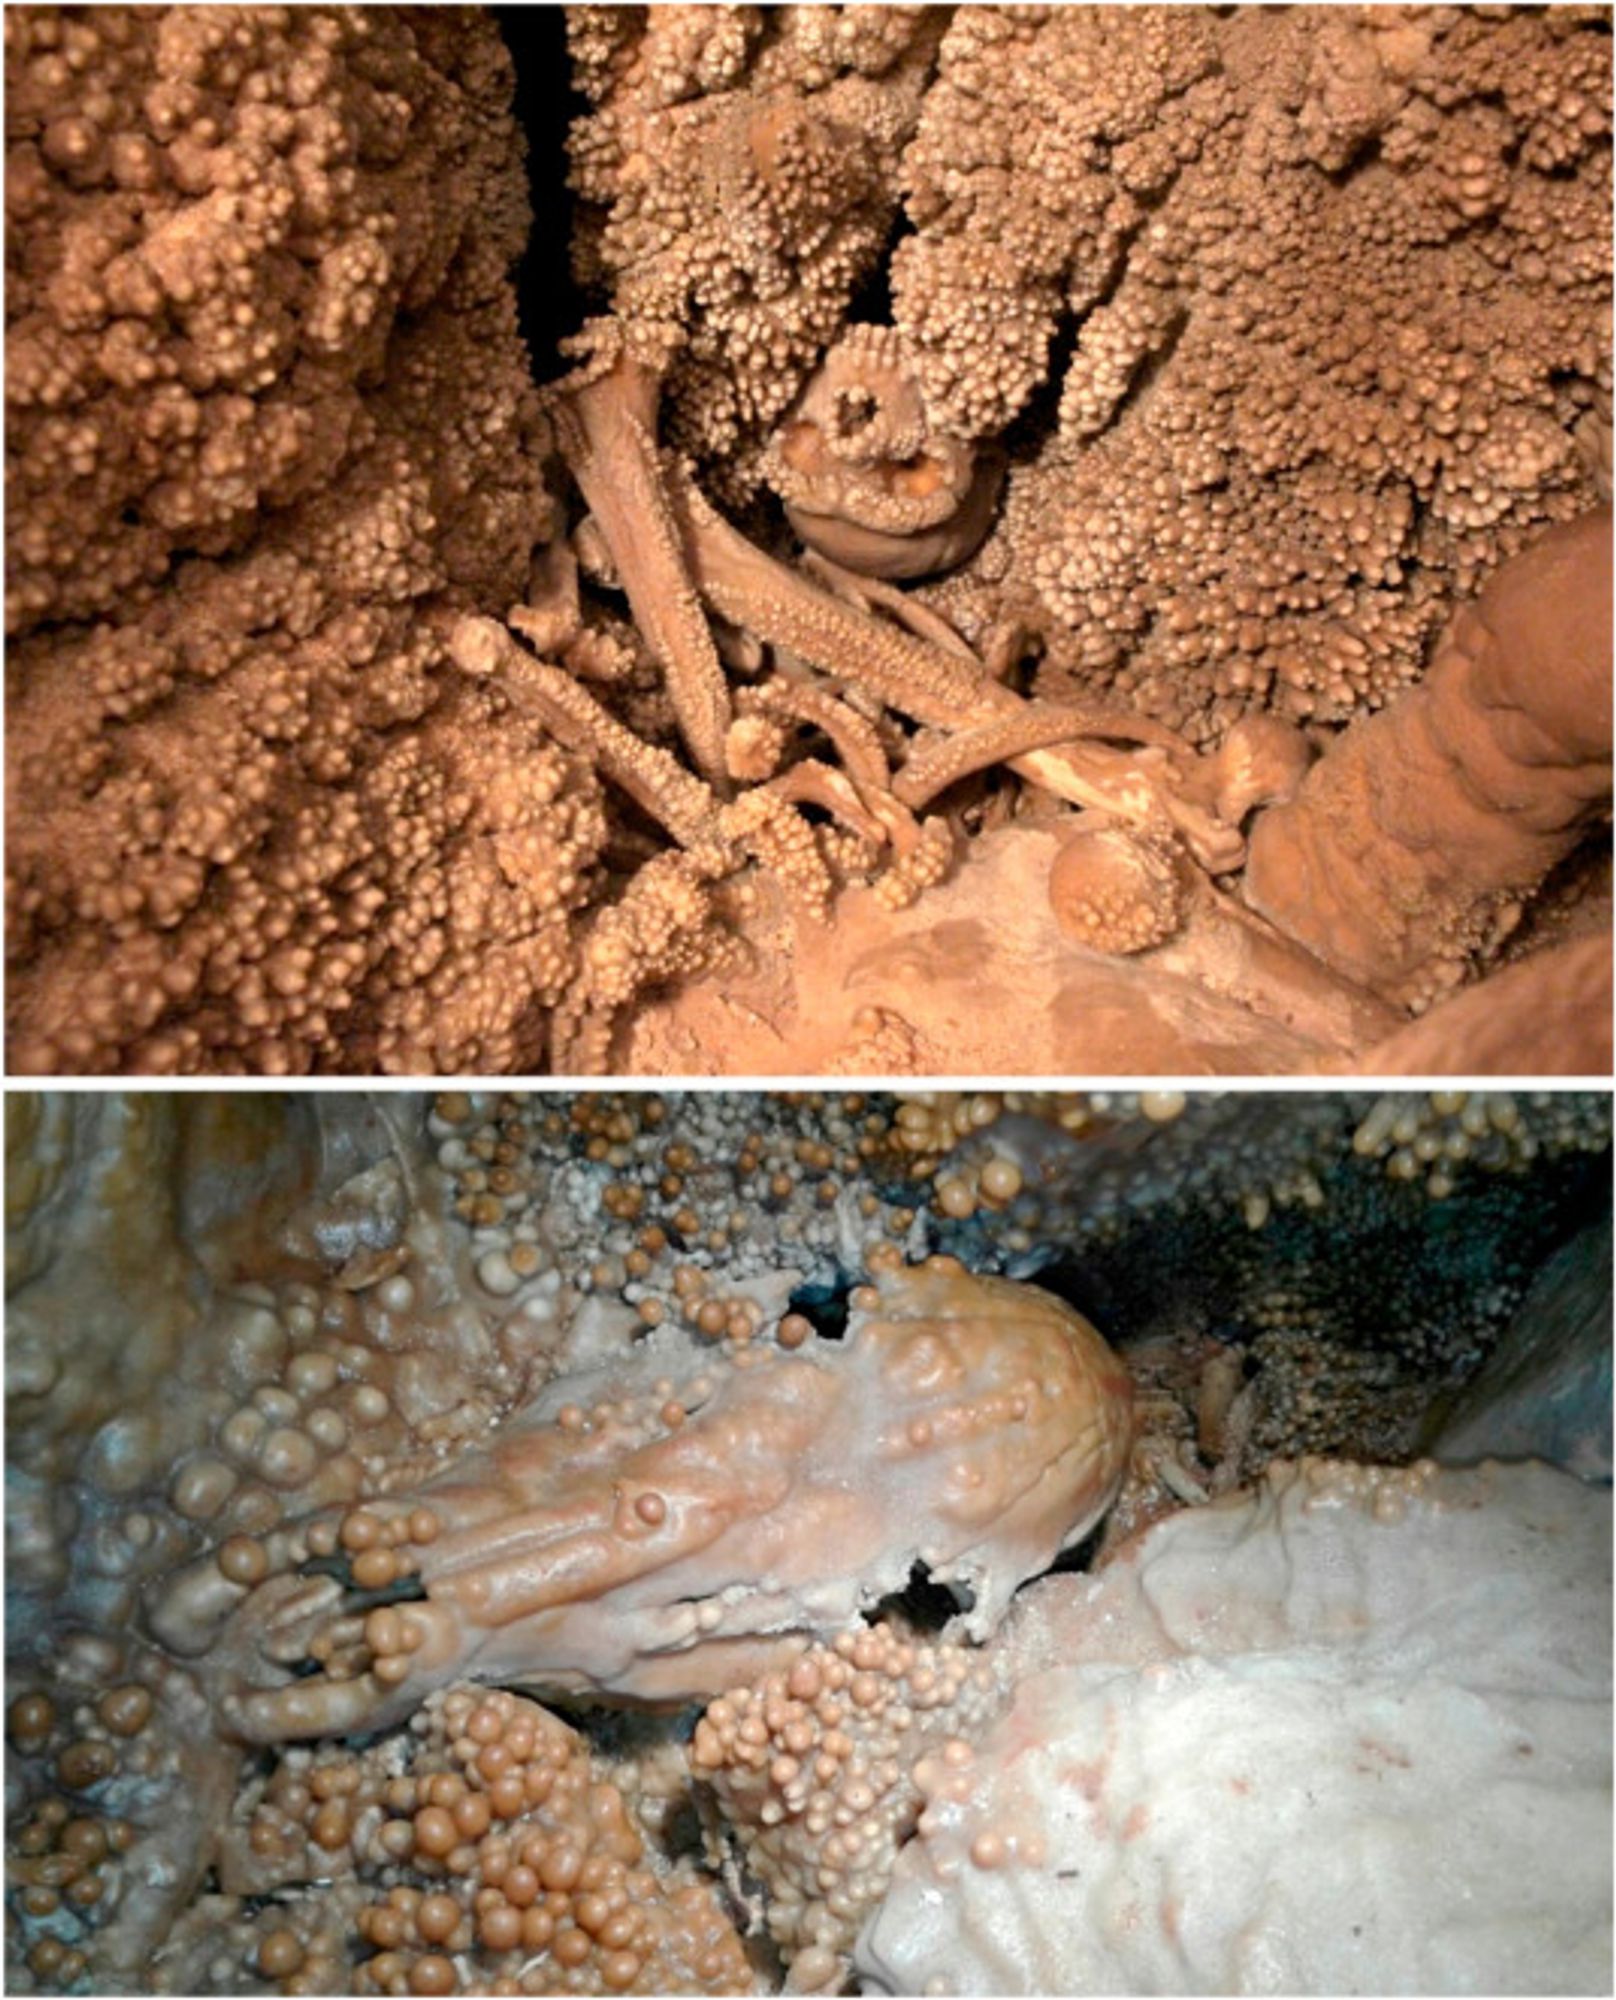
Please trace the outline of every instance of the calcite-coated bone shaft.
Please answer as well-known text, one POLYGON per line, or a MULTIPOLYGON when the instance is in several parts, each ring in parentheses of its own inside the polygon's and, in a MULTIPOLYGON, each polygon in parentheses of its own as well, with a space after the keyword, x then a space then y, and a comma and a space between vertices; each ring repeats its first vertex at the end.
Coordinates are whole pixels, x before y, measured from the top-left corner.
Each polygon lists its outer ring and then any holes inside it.
MULTIPOLYGON (((1037 734, 1032 705, 966 660, 858 611, 752 545, 721 518, 681 469, 668 468, 667 487, 691 574, 707 603, 732 623, 834 675, 861 682, 897 712, 945 731, 999 721, 1014 740, 1023 724, 1037 734)), ((1171 790, 1134 769, 1120 778, 1095 770, 1096 759, 1070 744, 1027 749, 1007 758, 1012 771, 1074 804, 1109 811, 1129 821, 1171 819, 1205 867, 1220 871, 1238 864, 1244 849, 1240 835, 1184 801, 1167 802, 1171 790)), ((1103 733, 1172 740, 1160 724, 1120 717, 1105 722, 1103 733)))
POLYGON ((535 658, 493 619, 467 616, 458 622, 450 637, 451 654, 463 671, 480 678, 497 675, 518 703, 534 715, 567 747, 588 758, 687 849, 712 840, 720 801, 709 787, 685 770, 672 754, 639 738, 614 717, 566 670, 535 658))
POLYGON ((722 790, 727 790, 723 744, 730 717, 729 687, 701 606, 684 567, 664 491, 655 438, 659 384, 653 370, 622 355, 607 372, 558 394, 559 434, 574 476, 609 546, 641 632, 661 664, 680 730, 699 769, 722 790))

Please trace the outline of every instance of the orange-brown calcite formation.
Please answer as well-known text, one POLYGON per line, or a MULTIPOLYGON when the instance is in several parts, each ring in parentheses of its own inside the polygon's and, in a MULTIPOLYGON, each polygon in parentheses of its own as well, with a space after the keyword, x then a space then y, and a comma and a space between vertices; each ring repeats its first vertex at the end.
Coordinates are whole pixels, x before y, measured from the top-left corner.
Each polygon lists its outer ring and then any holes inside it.
POLYGON ((687 1862, 674 1868, 657 1858, 629 1802, 599 1768, 583 1739, 551 1713, 509 1692, 458 1688, 426 1706, 427 1739, 406 1777, 384 1788, 387 1814, 373 1836, 376 1850, 437 1883, 428 1891, 394 1887, 360 1910, 357 1929, 377 1953, 360 1969, 363 1992, 421 1994, 459 1989, 454 1954, 466 1954, 497 1990, 544 1993, 745 1993, 756 1985, 746 1952, 713 1884, 687 1862))
POLYGON ((688 1854, 674 1861, 663 1852, 637 1803, 580 1735, 554 1715, 511 1692, 461 1687, 438 1691, 423 1704, 404 1740, 287 1750, 271 1775, 249 1780, 224 1835, 217 1866, 225 1896, 250 1899, 247 1915, 227 1907, 209 1940, 204 1905, 181 1919, 165 1950, 165 1972, 206 1978, 207 1954, 224 1942, 275 1990, 420 1995, 482 1990, 512 1994, 737 1993, 755 1990, 757 1980, 716 1886, 688 1854), (278 1898, 275 1891, 324 1880, 324 1897, 278 1898))
POLYGON ((841 896, 825 926, 801 923, 777 897, 764 897, 742 927, 748 956, 722 976, 698 977, 666 997, 649 996, 619 1038, 620 1064, 637 1073, 795 1074, 805 1068, 839 1075, 1077 1073, 1094 1075, 1294 1073, 1344 1067, 1400 1025, 1400 1014, 1271 930, 1214 901, 1195 905, 1174 937, 1132 957, 1106 957, 1067 936, 1050 905, 1063 829, 1079 822, 1031 819, 973 839, 948 877, 908 909, 893 913, 869 890, 841 896))
POLYGON ((766 1887, 769 1930, 788 1965, 790 1991, 842 1991, 858 1926, 885 1891, 898 1850, 914 1828, 924 1801, 923 1784, 937 1771, 959 1772, 970 1760, 966 1739, 984 1730, 1009 1692, 995 1651, 932 1641, 879 1625, 819 1646, 750 1685, 734 1687, 708 1706, 688 1750, 692 1773, 712 1794, 747 1867, 766 1887))
POLYGON ((493 18, 479 9, 19 8, 7 12, 7 1030, 11 1067, 35 1072, 523 1069, 544 1061, 544 1011, 573 975, 571 924, 607 829, 594 781, 540 730, 447 669, 443 621, 459 608, 503 608, 522 591, 532 553, 560 524, 542 469, 549 448, 507 279, 529 223, 509 59, 493 18))
POLYGON ((1469 958, 1519 922, 1523 900, 1609 808, 1611 794, 1612 522, 1608 505, 1549 532, 1496 573, 1475 603, 1456 614, 1423 681, 1386 713, 1353 726, 1310 772, 1294 800, 1263 815, 1253 836, 1244 889, 1251 904, 1347 975, 1399 1001, 1424 1003, 1463 977, 1469 958))
POLYGON ((1022 1069, 981 1006, 919 1021, 873 997, 865 1051, 819 1033, 826 917, 873 891, 873 950, 911 937, 890 918, 937 899, 997 829, 1058 799, 1074 856, 1032 955, 1072 933, 1092 955, 1023 1007, 1064 1017, 1053 1069, 1290 1069, 1354 1059, 1380 1035, 1338 1031, 1367 983, 1402 1006, 1489 955, 1527 881, 1483 885, 1484 915, 1455 915, 1457 883, 1511 835, 1441 820, 1431 871, 1402 878, 1388 827, 1390 900, 1329 980, 1178 907, 1185 884, 1228 919, 1254 810, 1287 794, 1314 753, 1418 684, 1446 624, 1496 569, 1609 494, 1610 32, 1600 10, 1197 7, 575 8, 564 24, 576 102, 566 171, 581 330, 550 353, 524 350, 510 277, 528 226, 510 58, 493 14, 468 8, 25 7, 7 12, 8 1059, 24 1071, 597 1073, 626 1062, 733 1069, 728 1033, 630 1043, 658 993, 739 974, 776 883, 807 924, 784 948, 801 1003, 773 1068, 1022 1069), (1111 958, 1178 946, 1119 981, 1111 958))
POLYGON ((448 1678, 512 1679, 555 1693, 670 1705, 700 1698, 794 1656, 808 1640, 843 1628, 923 1563, 936 1582, 964 1585, 972 1601, 963 1628, 978 1637, 993 1629, 1016 1586, 1086 1534, 1116 1497, 1131 1437, 1129 1376, 1097 1332, 1066 1306, 1037 1287, 969 1274, 951 1257, 906 1270, 893 1253, 855 1293, 844 1341, 783 1339, 707 1354, 671 1330, 607 1367, 563 1377, 483 1448, 463 1455, 440 1477, 311 1527, 310 1542, 349 1552, 355 1586, 385 1590, 409 1575, 425 1598, 345 1613, 333 1580, 272 1579, 248 1595, 213 1656, 231 1681, 222 1710, 231 1729, 259 1743, 383 1724, 406 1714, 448 1678), (277 1686, 273 1662, 294 1658, 301 1639, 327 1671, 277 1686))
POLYGON ((1366 1074, 1387 1076, 1505 1074, 1609 1078, 1613 1068, 1613 989, 1611 938, 1595 917, 1595 928, 1566 942, 1544 948, 1441 1001, 1370 1050, 1362 1065, 1366 1074))

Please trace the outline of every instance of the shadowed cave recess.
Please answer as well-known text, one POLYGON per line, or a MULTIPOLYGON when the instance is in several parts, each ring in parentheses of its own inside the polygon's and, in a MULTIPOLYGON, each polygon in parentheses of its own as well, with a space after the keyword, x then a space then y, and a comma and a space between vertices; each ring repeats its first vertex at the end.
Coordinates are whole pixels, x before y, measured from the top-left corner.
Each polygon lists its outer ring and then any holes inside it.
POLYGON ((66 8, 7 9, 7 1037, 12 1068, 29 1072, 1592 1073, 1609 1069, 1610 21, 1605 8, 299 8, 66 8))
POLYGON ((12 1094, 7 1101, 6 1990, 38 1993, 1604 1992, 1610 1972, 1610 1098, 1606 1093, 12 1094))

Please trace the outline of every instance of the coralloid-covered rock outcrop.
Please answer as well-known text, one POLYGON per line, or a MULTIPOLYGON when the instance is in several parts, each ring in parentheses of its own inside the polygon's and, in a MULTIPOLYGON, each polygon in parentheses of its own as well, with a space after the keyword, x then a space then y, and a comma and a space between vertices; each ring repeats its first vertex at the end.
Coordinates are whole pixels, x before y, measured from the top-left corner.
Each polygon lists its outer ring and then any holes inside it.
POLYGON ((557 16, 460 8, 20 7, 7 10, 8 1051, 28 1071, 1263 1072, 1398 1066, 1595 1072, 1609 1067, 1611 24, 1603 7, 577 7, 557 16), (575 303, 570 332, 518 330, 516 272, 530 295, 575 303), (549 91, 525 179, 512 64, 549 91), (1597 1004, 1557 1009, 1569 961, 1597 1004))
POLYGON ((1601 1094, 673 1094, 15 1093, 6 1100, 6 1990, 19 1993, 615 1993, 1605 1991, 1610 1967, 1610 1097, 1601 1094))

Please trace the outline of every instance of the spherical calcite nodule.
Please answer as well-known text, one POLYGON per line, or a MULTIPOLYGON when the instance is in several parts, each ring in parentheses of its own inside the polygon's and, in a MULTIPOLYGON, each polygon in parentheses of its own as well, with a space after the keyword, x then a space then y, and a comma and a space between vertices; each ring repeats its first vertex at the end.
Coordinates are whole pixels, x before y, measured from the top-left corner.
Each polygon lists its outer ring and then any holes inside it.
POLYGON ((1062 934, 1074 943, 1108 955, 1130 955, 1154 948, 1179 933, 1187 914, 1190 900, 1187 877, 1170 849, 1125 827, 1086 815, 1062 844, 1051 865, 1048 883, 1049 905, 1062 934))

